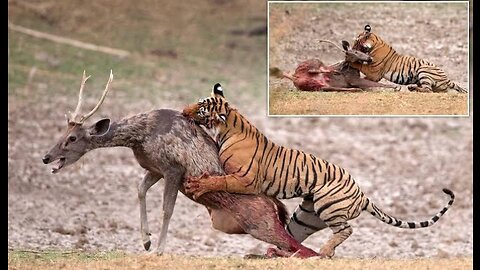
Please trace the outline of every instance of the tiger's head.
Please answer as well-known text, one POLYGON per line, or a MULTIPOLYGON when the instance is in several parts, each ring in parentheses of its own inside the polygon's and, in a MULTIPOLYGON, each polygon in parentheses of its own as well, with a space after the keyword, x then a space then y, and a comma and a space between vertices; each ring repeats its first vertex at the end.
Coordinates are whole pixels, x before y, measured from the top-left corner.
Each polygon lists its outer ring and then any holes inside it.
POLYGON ((367 24, 364 28, 364 31, 358 35, 354 42, 353 49, 358 50, 365 53, 369 53, 376 47, 380 40, 379 40, 378 36, 371 32, 371 26, 367 24))
POLYGON ((211 128, 220 124, 226 122, 227 118, 228 111, 230 110, 228 103, 224 96, 222 87, 220 83, 216 83, 213 88, 210 97, 202 98, 196 103, 188 105, 183 109, 182 115, 188 118, 198 124, 206 126, 207 128, 211 128))

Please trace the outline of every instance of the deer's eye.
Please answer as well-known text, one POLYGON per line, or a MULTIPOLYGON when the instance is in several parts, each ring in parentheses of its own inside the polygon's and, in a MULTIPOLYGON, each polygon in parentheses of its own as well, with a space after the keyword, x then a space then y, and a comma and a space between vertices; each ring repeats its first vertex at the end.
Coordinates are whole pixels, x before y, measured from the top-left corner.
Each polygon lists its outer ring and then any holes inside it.
POLYGON ((70 142, 75 142, 77 140, 76 136, 72 136, 74 135, 70 136, 69 135, 68 140, 70 142))

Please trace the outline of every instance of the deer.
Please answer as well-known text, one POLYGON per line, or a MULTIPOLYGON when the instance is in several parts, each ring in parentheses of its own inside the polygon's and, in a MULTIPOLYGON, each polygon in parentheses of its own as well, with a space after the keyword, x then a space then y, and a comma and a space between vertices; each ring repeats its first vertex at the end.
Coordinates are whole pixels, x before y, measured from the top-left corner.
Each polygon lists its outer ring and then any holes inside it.
POLYGON ((306 60, 300 63, 293 74, 286 73, 275 67, 270 68, 270 75, 279 78, 286 78, 292 81, 294 85, 298 90, 305 91, 337 91, 356 92, 365 91, 371 88, 379 87, 386 88, 392 88, 397 91, 400 90, 400 87, 374 82, 360 77, 360 72, 356 69, 351 67, 348 63, 358 63, 367 64, 372 62, 372 57, 367 54, 355 49, 352 49, 348 41, 342 40, 342 48, 333 42, 328 40, 319 40, 319 42, 326 42, 333 45, 345 54, 345 58, 343 61, 327 66, 319 59, 315 58, 306 60))
MULTIPOLYGON (((117 121, 105 117, 90 125, 85 125, 86 121, 97 111, 104 101, 113 78, 112 71, 99 101, 91 111, 85 115, 80 114, 85 83, 90 76, 86 77, 84 71, 79 93, 77 105, 73 113, 68 116, 66 130, 54 146, 42 158, 44 165, 56 162, 51 169, 52 174, 57 174, 64 168, 75 163, 84 155, 94 149, 113 147, 126 147, 131 149, 137 162, 146 172, 138 185, 138 197, 140 209, 140 229, 143 246, 149 252, 151 244, 150 233, 147 219, 146 196, 148 190, 161 179, 164 178, 164 196, 162 208, 163 218, 157 246, 151 253, 162 255, 165 249, 168 229, 177 197, 178 190, 193 201, 192 195, 184 193, 183 179, 188 176, 197 176, 208 170, 215 174, 221 175, 225 173, 218 156, 218 150, 215 143, 205 131, 185 118, 179 111, 168 109, 158 109, 140 113, 117 121)), ((248 234, 257 239, 274 245, 284 251, 286 255, 304 258, 319 255, 314 251, 302 245, 286 231, 285 227, 288 217, 287 209, 279 200, 263 195, 245 195, 222 192, 213 192, 205 194, 194 201, 205 206, 208 211, 214 229, 230 234, 248 234)), ((265 257, 284 256, 273 247, 268 249, 265 257)))

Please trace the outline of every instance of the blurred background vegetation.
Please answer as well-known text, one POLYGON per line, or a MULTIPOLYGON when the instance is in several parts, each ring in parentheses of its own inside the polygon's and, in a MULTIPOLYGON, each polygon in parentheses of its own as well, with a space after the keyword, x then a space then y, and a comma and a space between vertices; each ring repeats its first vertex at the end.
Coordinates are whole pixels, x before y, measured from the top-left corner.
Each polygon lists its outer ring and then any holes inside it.
MULTIPOLYGON (((85 49, 30 36, 9 29, 8 44, 8 83, 9 102, 41 100, 43 96, 49 99, 60 96, 75 99, 83 70, 92 75, 86 90, 98 95, 106 80, 110 69, 114 69, 114 92, 110 94, 116 98, 125 98, 127 102, 133 99, 147 99, 156 106, 167 104, 171 107, 195 101, 200 97, 208 95, 213 84, 218 81, 244 95, 265 97, 266 84, 266 2, 252 0, 244 1, 211 0, 201 1, 124 1, 102 0, 96 1, 8 0, 9 23, 50 34, 74 40, 128 51, 131 55, 122 57, 85 49)), ((77 101, 71 99, 71 107, 77 101)))
MULTIPOLYGON (((176 107, 184 103, 188 103, 208 94, 212 85, 217 81, 236 92, 234 97, 254 98, 261 105, 266 104, 266 1, 251 0, 158 1, 154 0, 134 1, 120 1, 106 0, 90 1, 70 0, 64 1, 42 0, 8 0, 9 23, 74 40, 128 51, 131 55, 124 57, 116 56, 37 38, 8 29, 8 88, 9 104, 14 101, 41 101, 43 96, 51 99, 53 94, 71 98, 76 96, 82 71, 87 69, 87 74, 93 75, 89 82, 91 89, 99 89, 106 80, 110 68, 114 71, 115 93, 110 94, 117 98, 148 100, 155 106, 169 106, 176 107)), ((473 10, 473 1, 469 1, 471 15, 473 10)), ((469 23, 473 30, 473 17, 469 23)))

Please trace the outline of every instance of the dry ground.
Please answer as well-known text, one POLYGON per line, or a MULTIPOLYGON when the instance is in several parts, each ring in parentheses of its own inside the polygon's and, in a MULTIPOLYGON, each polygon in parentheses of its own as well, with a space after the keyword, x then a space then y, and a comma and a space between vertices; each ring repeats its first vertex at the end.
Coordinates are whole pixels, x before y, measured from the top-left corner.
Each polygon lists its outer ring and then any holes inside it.
MULTIPOLYGON (((289 118, 266 118, 266 90, 265 85, 266 35, 239 35, 237 29, 256 29, 264 23, 266 7, 255 1, 208 1, 195 8, 178 3, 166 2, 159 9, 154 0, 133 6, 113 5, 105 0, 86 2, 79 7, 68 1, 52 2, 38 1, 36 7, 46 6, 48 21, 26 9, 15 5, 16 1, 9 2, 9 19, 18 24, 82 40, 134 51, 134 58, 120 59, 31 38, 9 31, 8 147, 8 249, 114 251, 144 254, 139 231, 140 224, 136 187, 144 172, 136 163, 130 150, 121 148, 96 150, 57 175, 50 174, 50 167, 42 165, 41 158, 65 130, 64 114, 75 106, 81 73, 84 68, 93 76, 86 87, 86 108, 93 106, 111 67, 115 75, 113 87, 103 106, 91 121, 107 116, 116 119, 155 108, 179 108, 208 94, 215 81, 224 82, 226 94, 232 103, 271 139, 283 145, 301 149, 343 166, 353 174, 364 192, 386 211, 404 219, 424 220, 443 207, 448 198, 440 191, 444 186, 453 189, 457 198, 452 208, 434 227, 418 230, 402 230, 383 224, 366 213, 352 222, 353 234, 336 252, 337 259, 375 259, 372 264, 381 264, 383 259, 407 259, 434 258, 435 263, 443 263, 442 258, 452 259, 454 265, 460 267, 465 265, 473 254, 472 118, 391 118, 387 119, 289 118), (178 58, 151 55, 149 51, 154 48, 178 50, 178 58), (92 10, 109 10, 112 23, 106 18, 88 12, 92 10), (186 31, 184 36, 172 32, 177 24, 186 31), (165 16, 181 13, 185 16, 174 16, 168 21, 165 16), (108 23, 105 29, 97 20, 108 23), (144 43, 135 41, 148 37, 144 43)), ((212 230, 206 209, 180 194, 170 226, 166 254, 210 257, 233 256, 236 263, 243 264, 238 258, 248 253, 263 253, 268 245, 245 235, 229 235, 212 230)), ((160 227, 161 184, 156 184, 148 194, 149 222, 155 239, 160 227)), ((318 250, 331 234, 328 229, 312 236, 305 244, 318 250)), ((171 257, 145 259, 145 263, 164 263, 171 257)), ((200 265, 217 263, 179 257, 179 261, 192 261, 200 265)), ((285 201, 290 211, 295 208, 299 199, 285 201)), ((17 268, 30 267, 9 262, 17 268)), ((27 256, 23 263, 30 263, 32 258, 27 256)), ((135 255, 128 260, 143 260, 135 255)))
POLYGON ((160 257, 154 256, 134 256, 116 252, 100 253, 71 253, 63 254, 54 252, 40 253, 33 254, 19 251, 9 253, 9 269, 16 269, 140 269, 237 269, 245 269, 260 270, 269 269, 273 270, 288 269, 308 270, 321 269, 341 270, 345 269, 396 270, 409 269, 413 270, 422 269, 438 269, 440 264, 442 269, 455 270, 472 269, 473 263, 472 258, 434 259, 390 260, 384 259, 340 259, 324 260, 314 259, 302 260, 297 258, 264 260, 260 259, 245 260, 240 258, 228 257, 218 257, 208 258, 197 256, 176 256, 168 255, 160 257))
MULTIPOLYGON (((327 65, 342 61, 343 54, 333 46, 323 43, 318 43, 317 39, 327 39, 340 44, 341 39, 351 42, 362 31, 365 24, 371 24, 373 32, 377 33, 400 53, 425 59, 443 68, 449 77, 463 87, 468 89, 468 15, 466 5, 459 3, 442 4, 396 3, 341 3, 311 3, 307 4, 271 3, 269 14, 269 67, 277 67, 292 74, 299 62, 312 58, 319 58, 327 65)), ((300 94, 290 80, 269 77, 269 115, 300 115, 305 114, 314 115, 468 115, 468 94, 451 93, 426 95, 421 93, 410 93, 404 86, 399 93, 386 94, 381 92, 361 93, 323 93, 319 92, 300 94)), ((382 83, 391 83, 383 79, 382 83)))
POLYGON ((367 92, 345 93, 321 92, 285 91, 280 87, 275 88, 270 88, 270 97, 269 112, 271 116, 282 115, 362 115, 387 115, 391 114, 398 115, 419 115, 423 114, 434 115, 444 115, 449 116, 467 113, 468 109, 464 94, 456 93, 429 93, 407 92, 367 92))

